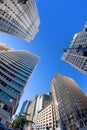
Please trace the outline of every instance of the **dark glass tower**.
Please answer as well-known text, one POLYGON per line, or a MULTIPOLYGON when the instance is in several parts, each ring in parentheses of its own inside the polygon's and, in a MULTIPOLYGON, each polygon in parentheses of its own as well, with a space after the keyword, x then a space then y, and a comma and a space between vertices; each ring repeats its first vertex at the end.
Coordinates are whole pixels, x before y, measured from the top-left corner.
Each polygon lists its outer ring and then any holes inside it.
POLYGON ((25 101, 24 101, 20 111, 20 115, 21 114, 24 112, 25 108, 28 103, 28 100, 27 100, 25 101))

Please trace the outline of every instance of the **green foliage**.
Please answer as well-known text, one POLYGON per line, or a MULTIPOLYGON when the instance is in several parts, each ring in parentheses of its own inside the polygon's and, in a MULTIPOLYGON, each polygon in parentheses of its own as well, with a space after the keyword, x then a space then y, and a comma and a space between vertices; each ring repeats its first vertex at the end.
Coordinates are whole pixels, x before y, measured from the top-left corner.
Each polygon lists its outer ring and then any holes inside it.
POLYGON ((21 122, 24 117, 24 115, 19 115, 19 117, 15 120, 13 121, 12 126, 12 127, 16 128, 20 128, 20 126, 21 122))
MULTIPOLYGON (((20 128, 21 123, 23 118, 26 118, 26 115, 29 115, 25 113, 21 114, 23 115, 19 115, 17 119, 13 121, 12 126, 14 128, 20 128)), ((33 123, 33 122, 26 119, 25 125, 28 126, 33 123)))

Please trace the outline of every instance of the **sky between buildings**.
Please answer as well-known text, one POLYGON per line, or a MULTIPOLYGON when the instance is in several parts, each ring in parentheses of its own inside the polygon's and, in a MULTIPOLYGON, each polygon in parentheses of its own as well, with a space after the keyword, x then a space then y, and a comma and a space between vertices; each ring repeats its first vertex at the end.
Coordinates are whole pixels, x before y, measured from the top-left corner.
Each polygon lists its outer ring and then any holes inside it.
POLYGON ((15 49, 16 50, 26 50, 31 52, 40 57, 40 60, 31 78, 29 83, 28 83, 24 93, 20 101, 20 104, 17 113, 19 113, 22 103, 27 99, 32 100, 36 94, 40 95, 49 91, 51 91, 50 86, 50 84, 54 76, 58 73, 69 77, 74 79, 78 84, 85 94, 87 94, 87 76, 83 74, 71 66, 67 63, 61 60, 61 58, 63 54, 63 48, 68 47, 69 47, 75 33, 82 31, 85 24, 87 20, 87 0, 36 0, 41 23, 39 28, 39 32, 36 37, 32 42, 28 43, 22 40, 10 35, 5 34, 0 32, 0 43, 4 43, 8 44, 8 46, 15 49))

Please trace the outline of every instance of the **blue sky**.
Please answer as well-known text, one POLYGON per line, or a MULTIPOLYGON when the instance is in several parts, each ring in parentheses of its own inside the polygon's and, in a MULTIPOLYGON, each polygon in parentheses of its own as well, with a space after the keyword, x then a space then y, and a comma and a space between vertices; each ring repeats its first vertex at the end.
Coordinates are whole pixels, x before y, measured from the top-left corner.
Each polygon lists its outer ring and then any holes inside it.
POLYGON ((20 105, 17 111, 17 113, 18 113, 23 102, 27 99, 32 100, 36 94, 40 95, 44 92, 46 92, 51 91, 50 87, 50 83, 55 75, 58 73, 73 78, 78 84, 85 94, 87 94, 87 76, 83 74, 74 68, 72 66, 61 60, 61 58, 63 54, 63 48, 68 47, 69 47, 70 44, 72 40, 74 34, 83 30, 83 28, 87 20, 87 0, 71 0, 73 1, 67 0, 37 0, 37 5, 41 23, 39 28, 39 32, 36 37, 32 42, 28 43, 24 41, 13 36, 2 33, 0 33, 0 43, 4 43, 8 44, 8 46, 13 48, 16 50, 26 50, 31 52, 39 56, 40 60, 36 69, 31 78, 29 83, 28 83, 24 93, 20 101, 20 105))

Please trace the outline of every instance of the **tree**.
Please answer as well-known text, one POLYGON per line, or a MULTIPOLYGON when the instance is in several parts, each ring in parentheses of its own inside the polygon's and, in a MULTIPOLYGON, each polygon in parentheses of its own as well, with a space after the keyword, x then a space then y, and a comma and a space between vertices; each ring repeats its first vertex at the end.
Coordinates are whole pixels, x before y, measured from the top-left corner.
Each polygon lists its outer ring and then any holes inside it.
POLYGON ((20 127, 25 125, 28 126, 30 126, 28 125, 33 123, 33 122, 26 119, 27 114, 29 117, 29 114, 24 113, 20 115, 19 115, 17 119, 13 121, 12 126, 14 128, 20 128, 20 127))
POLYGON ((23 115, 19 115, 17 119, 13 121, 12 126, 12 127, 16 128, 20 128, 21 123, 24 116, 23 115))

